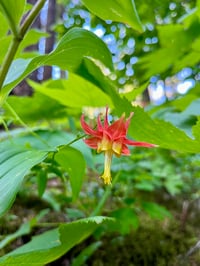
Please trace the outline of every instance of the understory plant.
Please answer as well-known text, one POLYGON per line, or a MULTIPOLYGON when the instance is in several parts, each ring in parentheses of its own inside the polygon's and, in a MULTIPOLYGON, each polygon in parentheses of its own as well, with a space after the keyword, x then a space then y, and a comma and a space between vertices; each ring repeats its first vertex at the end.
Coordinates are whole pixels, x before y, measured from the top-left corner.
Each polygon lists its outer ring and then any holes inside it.
MULTIPOLYGON (((0 247, 4 248, 19 237, 30 234, 38 227, 44 229, 27 243, 9 252, 5 251, 0 259, 0 265, 45 265, 59 258, 76 245, 96 232, 115 231, 123 235, 139 227, 141 213, 146 213, 153 219, 173 218, 171 213, 163 206, 154 201, 154 195, 161 194, 173 197, 184 192, 193 200, 198 198, 200 150, 199 84, 197 79, 193 89, 182 95, 178 95, 159 106, 136 104, 151 81, 151 77, 172 75, 189 66, 198 69, 200 34, 197 29, 200 25, 199 14, 200 3, 197 1, 196 9, 174 25, 155 26, 159 37, 160 46, 142 55, 138 63, 138 74, 142 70, 141 80, 136 89, 133 85, 131 91, 120 91, 117 82, 113 77, 118 75, 111 51, 106 43, 92 31, 79 27, 69 28, 57 42, 54 49, 49 53, 29 53, 26 48, 36 43, 42 38, 47 37, 45 32, 34 30, 31 26, 48 0, 38 0, 33 6, 24 1, 1 0, 0 5, 0 116, 0 223, 0 247), (4 226, 12 217, 12 211, 19 199, 25 199, 32 205, 35 198, 39 198, 39 210, 35 208, 34 213, 28 219, 24 218, 16 231, 4 235, 4 226), (63 74, 58 77, 54 76, 40 83, 32 80, 30 74, 49 65, 63 74), (15 96, 13 90, 25 81, 32 90, 32 96, 15 96), (49 208, 56 213, 64 213, 64 220, 44 221, 50 213, 49 208)), ((143 14, 139 3, 137 9, 133 0, 115 1, 117 0, 103 1, 83 0, 82 4, 87 12, 104 21, 126 25, 127 29, 138 42, 145 36, 149 23, 142 23, 143 14)), ((97 241, 90 251, 94 252, 99 246, 97 241)))

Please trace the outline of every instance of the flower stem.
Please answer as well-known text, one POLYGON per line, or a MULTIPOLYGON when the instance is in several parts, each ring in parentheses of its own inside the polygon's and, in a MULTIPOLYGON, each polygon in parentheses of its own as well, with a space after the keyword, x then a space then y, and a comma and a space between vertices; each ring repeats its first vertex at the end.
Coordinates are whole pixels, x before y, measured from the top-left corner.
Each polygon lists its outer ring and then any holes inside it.
POLYGON ((91 214, 90 216, 94 216, 102 214, 101 213, 102 209, 111 193, 113 187, 116 183, 120 175, 120 172, 118 172, 115 176, 114 178, 111 186, 107 186, 105 191, 102 197, 97 206, 91 214))

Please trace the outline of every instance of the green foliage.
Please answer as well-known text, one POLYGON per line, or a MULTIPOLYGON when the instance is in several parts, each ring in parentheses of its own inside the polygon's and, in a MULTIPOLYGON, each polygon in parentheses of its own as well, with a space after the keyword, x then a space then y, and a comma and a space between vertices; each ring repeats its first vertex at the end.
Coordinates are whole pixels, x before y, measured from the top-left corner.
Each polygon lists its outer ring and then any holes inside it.
POLYGON ((76 108, 81 108, 82 106, 101 107, 105 106, 107 104, 112 107, 112 102, 110 98, 96 86, 93 83, 89 82, 78 75, 74 74, 70 72, 67 79, 63 80, 54 80, 48 81, 42 84, 40 84, 29 81, 29 83, 36 91, 45 95, 55 100, 59 103, 67 107, 76 108))
POLYGON ((37 56, 32 59, 16 59, 12 64, 7 76, 0 94, 0 104, 3 104, 8 94, 13 88, 15 86, 29 74, 33 71, 39 67, 43 65, 57 65, 62 69, 66 70, 76 71, 80 65, 84 57, 90 57, 96 60, 101 62, 104 66, 112 69, 112 62, 111 55, 108 49, 104 43, 92 33, 86 30, 76 28, 66 33, 60 41, 54 51, 47 55, 37 56))
POLYGON ((1 171, 0 182, 0 191, 1 195, 0 206, 0 216, 2 216, 11 206, 22 184, 24 176, 26 175, 33 166, 39 163, 44 160, 48 153, 47 151, 41 151, 16 145, 12 142, 2 142, 0 145, 1 154, 0 157, 0 167, 1 171))
MULTIPOLYGON (((33 228, 40 234, 27 243, 0 258, 0 265, 44 265, 59 258, 76 245, 94 233, 97 238, 108 232, 114 232, 123 236, 140 229, 140 224, 147 219, 162 220, 174 219, 168 208, 170 204, 165 199, 175 200, 178 206, 185 199, 193 201, 199 196, 200 153, 200 115, 199 70, 200 18, 199 14, 200 2, 189 1, 190 3, 175 1, 171 4, 167 1, 139 1, 123 0, 100 1, 82 0, 84 5, 68 3, 62 14, 68 21, 63 21, 61 26, 50 30, 61 29, 63 33, 53 51, 48 54, 40 54, 38 50, 29 52, 26 48, 49 36, 46 32, 28 28, 38 14, 45 1, 39 0, 30 13, 26 14, 27 7, 25 0, 13 1, 2 0, 0 4, 0 66, 0 123, 1 127, 0 144, 0 216, 9 222, 15 210, 15 205, 11 208, 16 198, 31 203, 24 206, 25 212, 30 208, 33 212, 17 231, 2 236, 0 246, 4 247, 12 241, 24 235, 33 234, 33 228), (145 141, 158 145, 152 149, 131 148, 131 156, 114 157, 112 166, 113 184, 105 188, 98 177, 103 172, 104 156, 88 148, 83 141, 84 136, 80 125, 80 118, 83 111, 87 115, 90 126, 95 129, 97 125, 96 117, 104 110, 107 105, 110 111, 109 120, 113 120, 125 113, 127 117, 134 112, 128 131, 129 137, 139 141, 145 141), (45 66, 56 67, 61 73, 60 78, 53 76, 47 82, 26 81, 33 91, 33 95, 20 97, 11 94, 16 86, 35 70, 45 66), (157 107, 149 102, 146 107, 143 100, 146 89, 158 88, 158 81, 162 81, 167 101, 157 107), (188 80, 195 87, 181 96, 174 88, 188 80), (47 205, 50 213, 54 210, 56 219, 44 221, 40 218, 47 205), (46 204, 34 208, 31 196, 39 199, 46 204), (115 218, 116 223, 110 223, 113 219, 100 216, 102 213, 115 218), (174 89, 172 96, 167 96, 167 88, 174 89), (65 223, 59 219, 59 211, 63 214, 65 223), (40 227, 44 227, 46 232, 41 234, 40 227), (191 74, 184 75, 182 68, 191 74), (73 22, 69 22, 72 11, 73 22), (90 216, 82 220, 76 219, 90 216)), ((78 257, 72 260, 72 265, 82 265, 100 247, 102 242, 95 239, 78 257)))
POLYGON ((20 22, 22 15, 24 11, 25 5, 25 0, 20 0, 16 2, 11 0, 2 0, 0 3, 0 10, 3 14, 4 16, 7 20, 11 30, 12 30, 13 34, 15 35, 18 31, 19 22, 20 22), (14 13, 13 11, 14 9, 14 13))
POLYGON ((72 188, 73 196, 73 200, 77 199, 78 196, 82 186, 84 174, 85 172, 85 167, 86 167, 84 158, 82 154, 77 150, 73 148, 69 147, 63 148, 61 148, 55 156, 55 160, 69 173, 71 186, 72 188), (77 163, 78 161, 78 165, 77 167, 77 163))
POLYGON ((99 216, 80 220, 66 224, 61 224, 58 228, 50 230, 38 236, 35 236, 30 242, 25 245, 6 255, 0 258, 0 265, 10 265, 8 264, 16 265, 20 265, 27 264, 41 265, 41 266, 50 262, 61 256, 69 250, 75 245, 82 241, 90 235, 100 224, 113 221, 108 218, 99 216))
POLYGON ((39 221, 44 215, 48 213, 48 210, 42 210, 37 216, 22 224, 18 230, 13 233, 8 235, 1 241, 0 242, 0 247, 1 249, 8 244, 16 239, 25 235, 30 234, 30 233, 34 226, 36 226, 39 221))
MULTIPOLYGON (((56 101, 53 100, 49 97, 44 95, 39 92, 35 92, 33 96, 31 97, 25 96, 21 97, 13 96, 9 96, 7 102, 16 112, 23 121, 27 123, 37 123, 38 121, 42 122, 47 121, 52 121, 54 118, 55 120, 66 116, 66 108, 60 104, 56 101)), ((4 104, 4 115, 6 119, 14 119, 11 111, 6 104, 5 106, 4 104)), ((16 125, 20 121, 15 121, 16 125)))
POLYGON ((138 15, 136 9, 135 4, 133 0, 124 0, 123 2, 111 0, 112 1, 100 1, 100 0, 95 2, 91 0, 82 0, 82 1, 87 8, 93 13, 101 18, 105 20, 111 20, 120 22, 127 23, 134 29, 139 31, 139 32, 143 31, 143 27, 141 23, 138 15))

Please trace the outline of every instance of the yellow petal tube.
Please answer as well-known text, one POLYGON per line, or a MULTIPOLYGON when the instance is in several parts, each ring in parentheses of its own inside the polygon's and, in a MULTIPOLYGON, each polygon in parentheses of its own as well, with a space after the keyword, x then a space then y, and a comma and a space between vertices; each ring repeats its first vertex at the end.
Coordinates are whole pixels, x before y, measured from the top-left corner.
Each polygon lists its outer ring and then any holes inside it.
POLYGON ((105 150, 105 155, 104 168, 104 172, 102 176, 100 177, 103 178, 105 184, 109 184, 107 185, 111 184, 112 177, 111 176, 111 166, 113 151, 111 150, 107 150, 106 152, 105 150))

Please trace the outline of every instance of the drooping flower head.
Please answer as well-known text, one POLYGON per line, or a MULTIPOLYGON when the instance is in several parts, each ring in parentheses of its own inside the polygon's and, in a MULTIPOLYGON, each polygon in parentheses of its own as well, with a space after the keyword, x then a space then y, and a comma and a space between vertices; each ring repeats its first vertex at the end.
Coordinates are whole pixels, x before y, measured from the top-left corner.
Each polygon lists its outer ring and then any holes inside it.
POLYGON ((105 153, 104 173, 101 177, 103 178, 105 184, 111 184, 111 163, 113 154, 119 157, 122 155, 129 155, 130 153, 129 149, 127 145, 136 146, 149 147, 154 147, 156 145, 144 142, 139 142, 127 139, 127 133, 128 129, 133 113, 126 119, 124 114, 117 120, 110 125, 108 121, 108 108, 107 106, 105 116, 103 124, 99 115, 97 119, 97 129, 93 129, 86 123, 84 119, 84 115, 81 116, 81 124, 84 131, 88 136, 88 138, 84 139, 84 142, 90 147, 97 150, 98 153, 103 152, 105 153))

